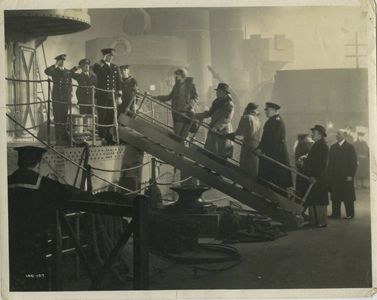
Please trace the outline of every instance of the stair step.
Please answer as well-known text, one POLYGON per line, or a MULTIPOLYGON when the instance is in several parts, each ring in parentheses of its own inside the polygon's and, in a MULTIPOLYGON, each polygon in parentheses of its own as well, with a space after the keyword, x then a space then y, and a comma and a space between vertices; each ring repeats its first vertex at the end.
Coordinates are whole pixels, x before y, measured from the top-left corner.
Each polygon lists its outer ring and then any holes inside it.
MULTIPOLYGON (((188 173, 209 185, 238 200, 244 204, 251 207, 264 214, 282 223, 289 228, 299 228, 302 224, 301 215, 297 213, 286 210, 280 207, 276 202, 270 201, 266 201, 264 197, 246 189, 220 179, 214 174, 207 169, 200 166, 196 163, 181 156, 171 155, 163 145, 155 143, 149 139, 144 138, 144 136, 137 132, 129 128, 120 126, 119 131, 120 138, 128 143, 133 145, 174 166, 188 173)), ((192 151, 188 147, 186 151, 192 151)), ((159 136, 154 138, 161 138, 159 136)))

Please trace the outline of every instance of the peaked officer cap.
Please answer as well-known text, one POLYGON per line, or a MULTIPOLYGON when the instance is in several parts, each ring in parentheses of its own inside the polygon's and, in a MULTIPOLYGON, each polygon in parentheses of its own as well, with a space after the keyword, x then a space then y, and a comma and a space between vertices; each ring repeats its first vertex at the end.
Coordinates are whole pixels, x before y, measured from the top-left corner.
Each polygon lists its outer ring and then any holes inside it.
POLYGON ((272 102, 266 102, 265 106, 267 110, 267 108, 272 108, 277 110, 281 108, 280 105, 277 104, 272 102))
POLYGON ((66 60, 67 55, 65 54, 61 54, 57 56, 56 55, 55 60, 66 60))
POLYGON ((79 66, 81 66, 85 64, 91 65, 90 64, 90 60, 87 58, 83 58, 85 59, 81 59, 79 62, 79 66))
POLYGON ((112 48, 103 48, 105 49, 101 49, 102 54, 105 55, 110 54, 114 54, 112 53, 116 50, 112 48))

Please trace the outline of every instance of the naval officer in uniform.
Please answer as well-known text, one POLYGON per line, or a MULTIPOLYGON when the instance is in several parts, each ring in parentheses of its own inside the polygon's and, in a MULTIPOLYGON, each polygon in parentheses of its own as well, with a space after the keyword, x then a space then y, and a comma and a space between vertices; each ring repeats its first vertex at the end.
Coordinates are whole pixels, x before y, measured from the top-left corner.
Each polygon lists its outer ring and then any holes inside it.
MULTIPOLYGON (((260 152, 277 161, 285 165, 289 166, 289 160, 286 141, 285 125, 279 113, 280 106, 277 103, 267 102, 265 106, 265 112, 268 119, 265 123, 263 129, 262 137, 258 147, 260 152)), ((293 186, 291 172, 287 169, 265 158, 261 157, 259 163, 258 176, 265 181, 267 181, 281 188, 286 189, 293 186)))
POLYGON ((84 192, 72 186, 62 184, 47 177, 43 176, 39 173, 40 164, 43 154, 47 151, 43 148, 32 146, 16 147, 15 149, 18 153, 18 169, 8 177, 8 203, 9 235, 10 291, 47 291, 49 288, 49 282, 51 274, 48 270, 48 263, 46 258, 46 254, 51 253, 51 247, 48 247, 47 241, 53 237, 53 229, 56 223, 56 210, 65 207, 68 200, 89 200, 91 196, 89 192, 84 192))
POLYGON ((92 107, 87 105, 92 104, 92 90, 91 86, 97 86, 97 75, 90 71, 90 60, 86 58, 79 60, 79 67, 74 68, 72 74, 72 78, 77 81, 79 86, 76 90, 76 96, 79 104, 80 114, 92 114, 92 107), (81 69, 81 73, 76 73, 77 69, 81 69))
POLYGON ((134 112, 136 108, 135 98, 138 91, 138 84, 136 80, 130 73, 130 65, 121 65, 120 68, 122 80, 122 102, 119 106, 118 108, 118 112, 119 114, 124 113, 128 110, 134 112))
POLYGON ((68 137, 66 129, 67 121, 68 109, 68 105, 71 105, 72 87, 71 70, 69 70, 64 67, 64 63, 66 59, 66 54, 62 54, 55 57, 56 63, 53 65, 45 69, 45 74, 51 77, 53 82, 52 94, 52 107, 54 119, 55 127, 55 136, 57 145, 67 145, 68 137))
MULTIPOLYGON (((97 76, 98 83, 97 85, 100 90, 96 90, 97 105, 105 107, 114 108, 113 98, 113 89, 115 93, 114 96, 116 98, 121 97, 122 93, 120 71, 118 66, 112 63, 114 55, 114 49, 110 48, 106 48, 101 50, 103 57, 100 63, 94 64, 93 69, 94 72, 97 76)), ((114 122, 114 110, 112 109, 98 108, 99 125, 104 125, 99 127, 99 134, 101 138, 105 139, 107 143, 112 144, 112 137, 110 132, 111 126, 114 122)))

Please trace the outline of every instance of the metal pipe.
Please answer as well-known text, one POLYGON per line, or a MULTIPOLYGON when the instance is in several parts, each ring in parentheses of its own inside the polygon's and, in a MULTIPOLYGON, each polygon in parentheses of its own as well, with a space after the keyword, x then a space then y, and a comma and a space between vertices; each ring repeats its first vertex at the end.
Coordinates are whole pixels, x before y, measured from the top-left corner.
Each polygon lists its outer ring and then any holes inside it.
MULTIPOLYGON (((78 213, 75 218, 75 226, 76 232, 77 242, 81 247, 80 242, 80 216, 78 213)), ((79 280, 80 278, 80 257, 78 253, 76 248, 76 279, 79 280)))
POLYGON ((154 104, 155 103, 151 102, 151 106, 152 118, 153 119, 152 123, 154 124, 155 114, 154 104))
POLYGON ((118 120, 117 105, 115 97, 115 91, 113 88, 112 92, 112 96, 113 102, 114 123, 116 138, 116 143, 119 144, 119 135, 118 120))
POLYGON ((136 114, 138 114, 143 104, 143 103, 147 97, 148 93, 147 95, 147 92, 145 92, 142 99, 140 104, 136 112, 136 114))
POLYGON ((151 197, 152 207, 156 207, 157 203, 156 187, 157 185, 156 172, 157 166, 156 159, 153 157, 152 156, 151 163, 151 197))
POLYGON ((315 180, 313 183, 312 181, 308 188, 303 198, 302 199, 303 202, 305 202, 311 190, 315 183, 315 180))
POLYGON ((72 99, 71 97, 68 103, 69 105, 69 119, 70 123, 69 121, 70 129, 70 139, 69 144, 71 148, 73 144, 73 128, 72 111, 72 99))
POLYGON ((55 255, 54 253, 55 267, 54 290, 57 291, 62 290, 62 235, 60 219, 60 214, 59 210, 56 210, 55 215, 56 224, 55 233, 55 255))
POLYGON ((92 146, 95 146, 96 136, 95 131, 96 133, 96 128, 95 115, 96 111, 95 102, 95 86, 92 86, 91 90, 92 92, 92 125, 92 146))
POLYGON ((51 117, 51 95, 50 97, 51 91, 51 80, 52 79, 48 78, 48 87, 47 104, 47 144, 50 145, 51 136, 50 135, 51 117))

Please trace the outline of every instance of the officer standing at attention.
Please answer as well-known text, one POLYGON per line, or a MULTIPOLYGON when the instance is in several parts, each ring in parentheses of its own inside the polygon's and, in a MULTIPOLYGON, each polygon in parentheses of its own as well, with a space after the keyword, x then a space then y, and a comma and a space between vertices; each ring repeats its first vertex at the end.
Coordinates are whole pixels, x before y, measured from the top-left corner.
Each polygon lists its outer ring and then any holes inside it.
POLYGON ((62 184, 45 176, 40 175, 39 171, 41 159, 46 150, 43 148, 32 146, 16 147, 15 149, 18 153, 18 169, 8 177, 8 195, 9 239, 10 285, 10 291, 47 291, 49 287, 50 276, 46 254, 51 253, 47 244, 48 239, 54 240, 52 232, 56 221, 56 209, 66 207, 67 201, 76 199, 83 200, 90 200, 91 194, 80 190, 72 186, 62 184))
MULTIPOLYGON (((279 112, 280 107, 277 103, 267 102, 265 106, 265 112, 268 119, 264 125, 262 137, 258 147, 260 152, 277 161, 288 166, 289 166, 289 159, 286 142, 285 126, 279 112)), ((262 179, 280 187, 281 188, 286 189, 293 186, 291 172, 287 169, 265 158, 261 157, 259 163, 259 167, 258 176, 262 179)))
POLYGON ((97 86, 97 75, 90 71, 90 60, 86 58, 79 60, 79 67, 74 67, 72 74, 72 78, 77 81, 79 86, 76 90, 76 94, 80 110, 80 114, 92 114, 92 106, 86 106, 92 104, 92 90, 91 86, 97 86), (77 69, 81 69, 81 73, 76 73, 77 69))
MULTIPOLYGON (((94 73, 97 75, 98 83, 98 88, 102 90, 96 90, 97 105, 105 107, 114 108, 113 97, 113 89, 115 93, 114 97, 116 98, 121 97, 122 93, 121 86, 121 79, 119 67, 112 63, 115 49, 110 48, 106 48, 101 50, 103 57, 100 63, 94 64, 93 69, 94 73)), ((111 124, 114 124, 114 110, 112 109, 98 108, 99 128, 99 134, 101 138, 105 139, 108 144, 112 144, 112 137, 110 132, 111 124)))
POLYGON ((72 87, 71 70, 69 70, 64 67, 64 63, 66 59, 66 54, 62 54, 55 57, 56 63, 53 65, 45 69, 45 74, 51 77, 53 82, 52 95, 52 107, 55 127, 55 131, 56 145, 67 145, 68 141, 68 135, 66 130, 68 111, 68 105, 71 105, 72 87))

